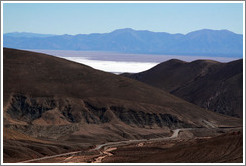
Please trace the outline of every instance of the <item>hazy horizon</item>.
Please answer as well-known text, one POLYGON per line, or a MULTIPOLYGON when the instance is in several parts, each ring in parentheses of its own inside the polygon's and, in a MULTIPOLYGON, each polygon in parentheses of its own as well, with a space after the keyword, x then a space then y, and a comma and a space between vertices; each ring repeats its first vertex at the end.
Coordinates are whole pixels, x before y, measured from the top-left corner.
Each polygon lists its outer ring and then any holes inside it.
POLYGON ((224 62, 228 62, 236 60, 241 58, 216 57, 202 56, 193 56, 171 55, 160 55, 138 54, 128 54, 112 52, 94 51, 85 51, 63 50, 36 50, 31 49, 30 51, 43 53, 62 58, 89 66, 99 70, 118 74, 123 73, 136 73, 145 71, 163 62, 167 61, 171 59, 178 59, 184 61, 189 62, 197 60, 212 60, 224 63, 224 62))
MULTIPOLYGON (((191 31, 190 31, 186 33, 182 33, 176 32, 178 33, 172 33, 164 31, 153 31, 146 29, 135 29, 127 27, 124 28, 116 29, 115 29, 109 32, 104 32, 106 33, 110 33, 116 31, 116 30, 131 29, 135 31, 148 31, 158 33, 162 33, 177 34, 186 35, 192 32, 194 32, 204 30, 205 30, 222 31, 223 31, 223 30, 232 32, 236 34, 243 35, 243 33, 236 33, 227 29, 210 29, 206 28, 198 29, 191 31)), ((61 34, 41 33, 34 32, 20 31, 15 31, 11 32, 3 33, 4 35, 6 34, 17 33, 21 34, 22 33, 39 34, 44 35, 71 35, 71 36, 82 35, 99 34, 104 34, 102 33, 97 32, 87 33, 71 34, 67 33, 61 34)))

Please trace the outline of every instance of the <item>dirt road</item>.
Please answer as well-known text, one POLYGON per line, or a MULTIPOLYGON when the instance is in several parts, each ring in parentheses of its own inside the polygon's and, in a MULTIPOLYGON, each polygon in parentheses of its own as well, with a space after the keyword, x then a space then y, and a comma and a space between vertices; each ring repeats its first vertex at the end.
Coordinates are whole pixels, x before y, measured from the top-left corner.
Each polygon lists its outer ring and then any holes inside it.
POLYGON ((177 137, 179 132, 181 131, 179 130, 191 130, 189 129, 176 129, 172 131, 174 132, 173 133, 172 136, 168 137, 155 138, 151 139, 147 139, 133 140, 122 141, 116 142, 109 142, 104 144, 98 145, 97 145, 95 149, 92 150, 98 150, 104 147, 108 147, 125 145, 133 143, 136 143, 150 141, 156 141, 167 140, 172 139, 177 137))
POLYGON ((82 151, 74 151, 76 152, 71 152, 55 155, 42 157, 40 158, 28 160, 20 162, 18 163, 28 163, 36 161, 48 159, 58 157, 66 156, 70 156, 81 152, 82 151))
MULTIPOLYGON (((178 137, 178 135, 181 129, 175 129, 177 130, 173 130, 173 132, 172 136, 168 137, 160 138, 147 139, 135 140, 122 141, 116 142, 111 142, 99 145, 94 149, 92 150, 99 150, 104 147, 104 149, 101 153, 102 155, 98 157, 95 158, 93 163, 100 163, 105 157, 112 156, 112 153, 109 153, 112 151, 118 149, 115 147, 119 146, 126 145, 134 143, 140 143, 148 141, 159 141, 172 139, 178 137)), ((185 130, 187 130, 186 128, 185 130)))
MULTIPOLYGON (((149 139, 131 140, 115 142, 110 142, 98 145, 93 149, 89 151, 96 151, 101 149, 102 148, 107 149, 105 148, 115 147, 119 146, 126 145, 134 143, 137 143, 149 141, 159 141, 172 139, 176 138, 181 130, 192 130, 190 129, 174 129, 173 132, 172 136, 168 137, 157 138, 149 139)), ((56 155, 48 156, 40 158, 28 160, 20 162, 21 163, 27 163, 34 162, 42 160, 49 159, 53 158, 60 157, 68 156, 69 157, 64 160, 68 160, 72 158, 71 156, 73 156, 82 152, 83 151, 74 151, 76 152, 72 152, 60 154, 56 155)), ((100 159, 95 159, 97 162, 102 160, 101 156, 100 155, 100 159)), ((104 151, 104 149, 102 154, 104 154, 104 152, 106 152, 106 154, 108 154, 107 152, 108 151, 104 151)))

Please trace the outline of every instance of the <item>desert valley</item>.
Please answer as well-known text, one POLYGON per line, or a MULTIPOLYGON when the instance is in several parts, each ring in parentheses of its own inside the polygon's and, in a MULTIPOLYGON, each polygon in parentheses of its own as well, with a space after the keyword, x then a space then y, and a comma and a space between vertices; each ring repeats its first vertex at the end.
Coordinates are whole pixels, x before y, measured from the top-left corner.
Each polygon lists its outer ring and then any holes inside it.
POLYGON ((81 162, 141 162, 242 162, 243 154, 242 83, 243 70, 242 59, 227 63, 204 60, 198 60, 190 63, 174 59, 164 62, 149 70, 135 74, 126 73, 118 75, 93 69, 88 66, 45 54, 13 49, 4 48, 3 60, 4 60, 3 72, 4 80, 4 162, 81 162))
POLYGON ((245 23, 245 1, 220 1, 216 2, 202 1, 92 1, 61 1, 51 2, 1 1, 1 144, 1 165, 147 165, 234 165, 245 165, 245 23))

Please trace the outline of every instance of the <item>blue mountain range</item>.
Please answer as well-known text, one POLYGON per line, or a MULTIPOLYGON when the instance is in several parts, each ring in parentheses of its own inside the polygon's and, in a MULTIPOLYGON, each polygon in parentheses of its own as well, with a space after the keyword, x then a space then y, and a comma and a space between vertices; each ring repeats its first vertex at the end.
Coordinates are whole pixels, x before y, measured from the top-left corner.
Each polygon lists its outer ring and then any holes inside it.
POLYGON ((204 29, 191 32, 187 34, 172 34, 164 32, 153 32, 145 30, 135 30, 128 28, 124 29, 119 29, 109 33, 77 34, 79 35, 50 35, 30 33, 8 33, 3 35, 3 47, 22 49, 38 49, 61 50, 71 50, 94 51, 109 51, 125 53, 152 54, 179 55, 200 55, 211 56, 232 57, 236 57, 240 58, 243 57, 243 34, 237 34, 227 30, 216 30, 204 29))

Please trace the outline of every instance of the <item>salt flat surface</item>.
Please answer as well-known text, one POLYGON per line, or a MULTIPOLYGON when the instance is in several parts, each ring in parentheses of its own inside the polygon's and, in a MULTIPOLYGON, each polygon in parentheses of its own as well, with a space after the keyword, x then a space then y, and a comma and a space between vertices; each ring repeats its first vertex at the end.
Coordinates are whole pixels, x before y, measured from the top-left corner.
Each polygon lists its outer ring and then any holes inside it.
POLYGON ((43 53, 59 57, 65 58, 65 59, 84 64, 92 67, 96 69, 108 72, 117 73, 122 73, 126 72, 131 73, 141 72, 149 69, 162 62, 172 59, 178 59, 189 62, 200 59, 208 59, 217 61, 222 62, 227 62, 232 61, 237 59, 233 58, 217 57, 196 56, 192 56, 170 55, 160 55, 138 54, 128 54, 112 52, 92 51, 80 51, 60 50, 29 50, 31 51, 43 53))
POLYGON ((90 60, 85 58, 79 57, 63 57, 68 60, 69 60, 83 64, 90 66, 96 69, 108 72, 117 73, 115 74, 127 72, 132 73, 141 72, 149 69, 153 67, 159 63, 136 62, 132 62, 114 61, 106 61, 94 60, 90 60))

